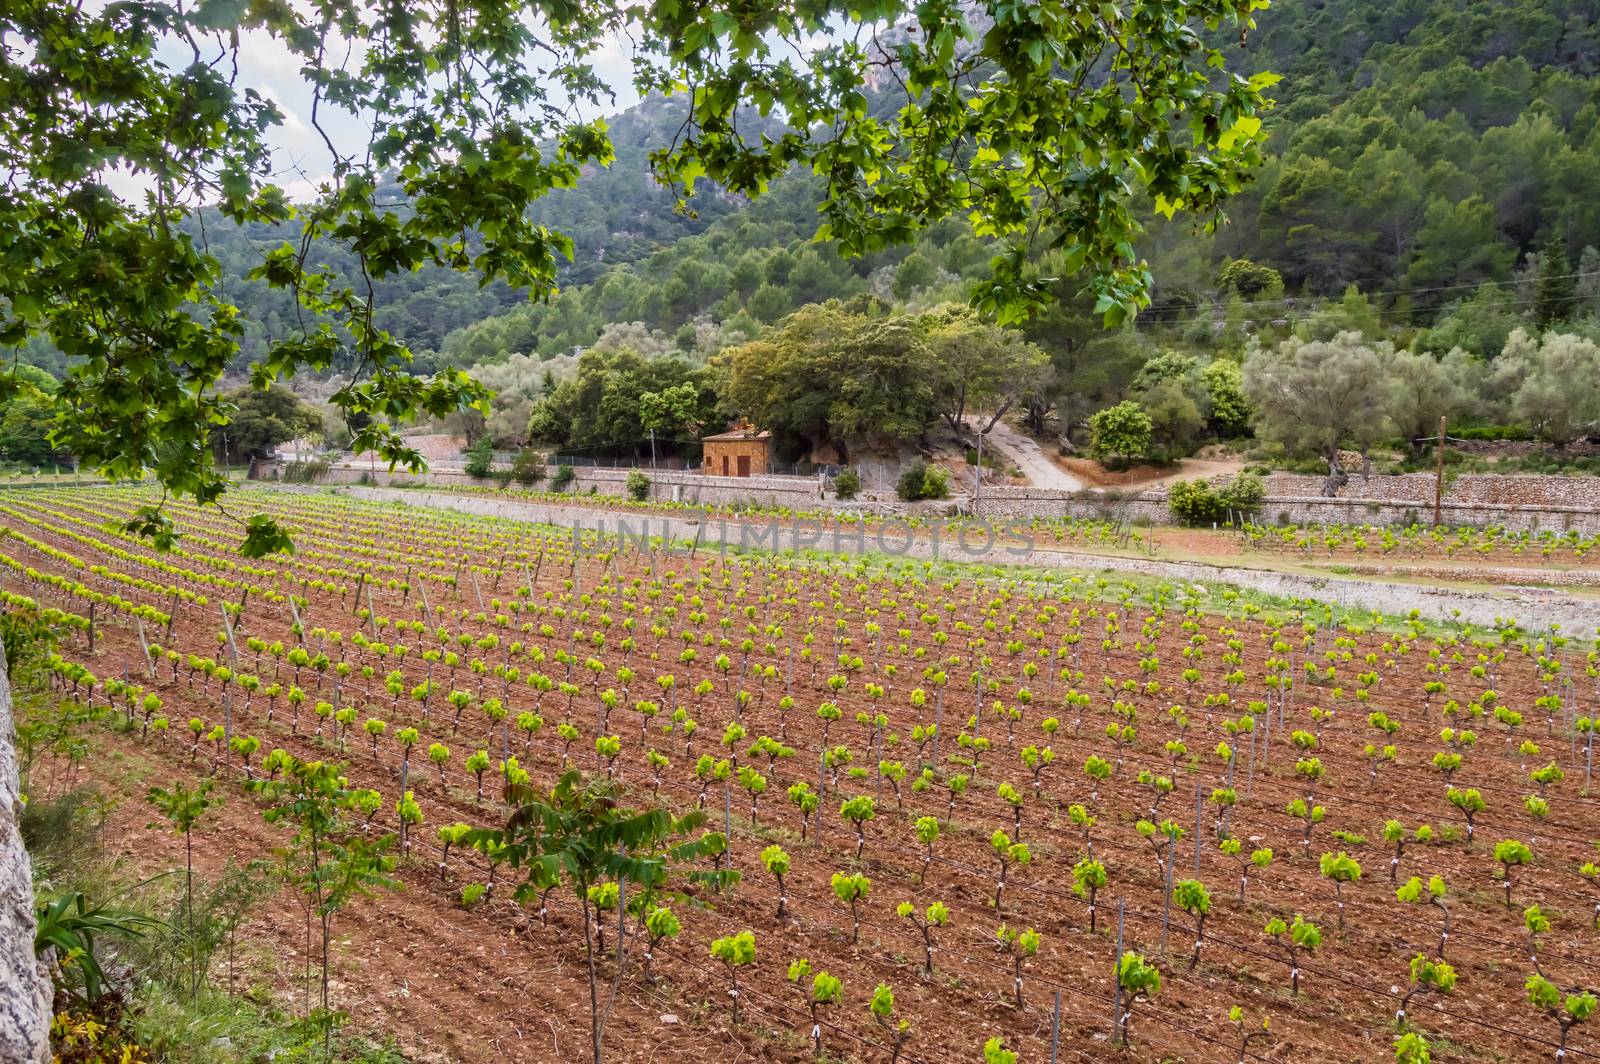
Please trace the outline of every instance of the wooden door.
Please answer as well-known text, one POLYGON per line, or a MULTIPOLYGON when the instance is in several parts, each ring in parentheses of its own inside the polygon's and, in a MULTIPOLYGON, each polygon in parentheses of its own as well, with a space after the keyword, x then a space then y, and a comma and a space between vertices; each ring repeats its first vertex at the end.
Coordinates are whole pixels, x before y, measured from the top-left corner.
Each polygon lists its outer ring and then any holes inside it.
POLYGON ((747 455, 739 455, 737 458, 737 475, 741 477, 746 477, 750 476, 750 457, 747 455))

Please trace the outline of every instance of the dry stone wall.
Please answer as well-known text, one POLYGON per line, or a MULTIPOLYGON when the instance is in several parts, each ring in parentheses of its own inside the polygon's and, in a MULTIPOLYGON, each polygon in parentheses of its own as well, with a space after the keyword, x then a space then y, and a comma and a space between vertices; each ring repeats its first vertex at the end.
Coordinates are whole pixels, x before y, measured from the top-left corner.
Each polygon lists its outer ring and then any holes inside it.
POLYGON ((0 1064, 45 1064, 50 1058, 48 1035, 51 1005, 51 982, 36 960, 33 947, 35 928, 31 865, 21 837, 17 818, 20 810, 19 769, 15 753, 15 736, 10 685, 0 662, 0 1064))
MULTIPOLYGON (((1600 477, 1470 475, 1450 482, 1440 517, 1449 526, 1499 526, 1514 530, 1575 530, 1588 534, 1600 532, 1600 477)), ((1322 478, 1279 473, 1265 477, 1266 495, 1259 518, 1269 523, 1402 525, 1415 521, 1432 521, 1433 477, 1423 474, 1353 478, 1338 498, 1322 497, 1322 478)), ((731 505, 902 514, 911 510, 890 492, 866 493, 850 502, 823 495, 817 478, 776 475, 737 477, 707 476, 696 471, 661 470, 651 474, 653 499, 694 504, 731 505)), ((986 486, 981 499, 982 514, 992 520, 1068 517, 1160 524, 1171 523, 1165 490, 1078 492, 1026 487, 986 486)), ((437 468, 423 475, 375 470, 353 463, 334 466, 321 483, 446 488, 484 485, 459 471, 437 468)), ((576 469, 571 493, 625 497, 627 469, 576 469)))

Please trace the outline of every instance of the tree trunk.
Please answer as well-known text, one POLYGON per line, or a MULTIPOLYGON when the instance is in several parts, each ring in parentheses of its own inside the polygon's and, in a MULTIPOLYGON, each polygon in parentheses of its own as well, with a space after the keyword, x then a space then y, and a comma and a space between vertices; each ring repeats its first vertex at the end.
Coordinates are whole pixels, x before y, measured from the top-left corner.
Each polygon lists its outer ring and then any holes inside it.
POLYGON ((1348 475, 1341 465, 1336 448, 1324 453, 1324 458, 1327 463, 1329 471, 1324 483, 1323 492, 1324 497, 1332 498, 1337 496, 1339 489, 1348 483, 1348 475))

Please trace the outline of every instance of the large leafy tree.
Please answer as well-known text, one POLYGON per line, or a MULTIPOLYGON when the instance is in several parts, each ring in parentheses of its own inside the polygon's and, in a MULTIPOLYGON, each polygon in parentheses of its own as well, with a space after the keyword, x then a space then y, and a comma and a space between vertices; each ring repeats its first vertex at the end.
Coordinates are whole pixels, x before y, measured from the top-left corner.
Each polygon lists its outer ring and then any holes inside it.
MULTIPOLYGON (((207 203, 236 223, 298 223, 300 236, 267 254, 254 276, 294 296, 294 324, 252 368, 258 387, 302 370, 345 369, 332 401, 352 423, 354 447, 415 468, 423 462, 394 426, 419 411, 438 417, 484 400, 484 391, 454 369, 413 377, 407 347, 378 324, 374 282, 436 264, 549 296, 572 239, 533 220, 529 206, 614 155, 605 123, 589 117, 613 99, 594 59, 607 44, 625 35, 636 89, 691 101, 679 134, 650 155, 657 177, 687 195, 703 177, 738 195, 756 195, 795 164, 812 168, 825 182, 820 235, 855 255, 907 240, 932 219, 969 215, 978 234, 1006 241, 976 302, 998 319, 1017 319, 1048 290, 1028 267, 1039 247, 1059 249, 1071 273, 1086 271, 1100 311, 1115 321, 1143 302, 1150 277, 1134 249, 1134 203, 1148 197, 1162 213, 1193 212, 1208 224, 1260 157, 1262 95, 1272 76, 1235 77, 1201 30, 1223 40, 1248 30, 1265 0, 1177 0, 1139 4, 808 0, 795 4, 578 1, 531 6, 452 0, 376 4, 353 0, 150 0, 87 6, 67 0, 19 0, 0 11, 0 259, 0 343, 47 336, 73 365, 61 392, 60 443, 116 478, 154 472, 168 489, 209 502, 225 489, 206 456, 205 435, 232 412, 217 383, 239 347, 242 324, 204 240, 182 224, 207 203), (331 175, 312 204, 292 209, 277 184, 267 134, 284 116, 265 94, 234 82, 238 53, 262 35, 282 41, 299 61, 313 100, 308 122, 326 141, 331 175), (312 245, 332 246, 358 266, 353 276, 316 268, 312 245), (741 136, 743 108, 781 122, 777 135, 741 136), (899 86, 902 106, 868 111, 867 89, 899 86), (328 132, 335 112, 356 116, 360 144, 328 132), (113 193, 110 174, 143 183, 143 197, 113 193)), ((245 552, 258 555, 290 545, 268 517, 251 518, 245 552)), ((155 506, 133 524, 167 544, 172 526, 155 506)))
POLYGON ((1326 340, 1305 341, 1295 337, 1275 347, 1256 349, 1243 365, 1244 394, 1257 410, 1257 435, 1264 440, 1282 444, 1290 453, 1320 456, 1330 467, 1325 492, 1331 496, 1348 478, 1339 460, 1339 448, 1350 444, 1363 453, 1390 430, 1388 390, 1389 380, 1384 361, 1388 345, 1370 345, 1359 332, 1347 331, 1326 340))
POLYGON ((713 420, 717 402, 707 374, 678 357, 646 357, 629 348, 606 350, 596 347, 585 351, 578 359, 576 372, 533 406, 527 429, 533 438, 596 453, 637 453, 647 444, 650 428, 669 433, 662 439, 677 437, 679 442, 695 442, 684 434, 713 420), (670 395, 677 422, 651 422, 651 415, 659 414, 658 397, 670 395))
POLYGON ((915 440, 935 424, 940 414, 933 380, 941 371, 927 343, 927 320, 913 316, 872 314, 836 301, 800 308, 758 340, 730 349, 719 360, 719 369, 726 374, 727 402, 784 440, 801 439, 845 452, 887 440, 915 440))
POLYGON ((967 413, 987 412, 987 419, 979 418, 979 432, 987 433, 997 421, 1022 399, 1044 386, 1048 375, 1049 356, 1015 329, 1006 329, 983 321, 966 308, 947 308, 930 315, 926 342, 933 360, 932 368, 940 414, 955 433, 965 437, 967 413))
POLYGON ((214 436, 217 451, 234 460, 268 455, 279 444, 320 428, 321 418, 317 411, 303 402, 289 389, 279 384, 265 389, 244 388, 227 394, 226 398, 234 404, 234 411, 228 423, 219 427, 214 436))

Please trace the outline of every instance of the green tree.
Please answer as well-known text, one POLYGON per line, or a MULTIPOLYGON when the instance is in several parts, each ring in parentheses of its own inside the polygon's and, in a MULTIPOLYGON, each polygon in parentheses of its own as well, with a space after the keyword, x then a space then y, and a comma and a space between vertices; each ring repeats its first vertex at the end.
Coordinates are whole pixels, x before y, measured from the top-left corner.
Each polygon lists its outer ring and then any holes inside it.
POLYGON ((1428 446, 1426 438, 1436 436, 1440 416, 1454 418, 1470 409, 1474 398, 1468 389, 1471 371, 1470 360, 1463 351, 1453 351, 1443 360, 1434 358, 1431 354, 1385 349, 1382 353, 1387 374, 1388 418, 1413 460, 1420 460, 1428 446))
POLYGON ((1147 454, 1165 460, 1174 460, 1193 452, 1207 423, 1200 406, 1179 381, 1174 379, 1162 381, 1145 391, 1140 399, 1140 405, 1149 419, 1151 430, 1147 454))
POLYGON ((733 348, 723 355, 729 404, 782 438, 796 438, 846 451, 871 439, 915 440, 935 423, 938 413, 924 322, 905 316, 873 317, 837 301, 800 308, 759 340, 733 348))
POLYGON ((1494 369, 1494 382, 1506 382, 1511 392, 1510 413, 1516 420, 1533 428, 1543 439, 1561 448, 1600 421, 1600 390, 1574 384, 1600 379, 1600 347, 1591 340, 1568 334, 1548 333, 1537 343, 1521 330, 1514 331, 1494 369))
POLYGON ((659 433, 671 425, 679 432, 713 421, 718 403, 707 373, 674 355, 646 356, 630 345, 614 349, 599 345, 584 351, 577 361, 576 372, 533 406, 529 427, 530 437, 593 451, 635 455, 647 451, 650 426, 655 425, 659 433), (675 419, 651 421, 646 418, 675 419))
POLYGON ((1361 452, 1387 434, 1388 378, 1380 352, 1354 332, 1344 332, 1327 341, 1304 341, 1295 337, 1273 348, 1259 348, 1246 359, 1243 368, 1244 393, 1257 410, 1257 436, 1281 444, 1292 453, 1319 455, 1330 469, 1325 494, 1333 495, 1347 478, 1337 454, 1342 446, 1353 443, 1361 452))
POLYGON ((1217 289, 1223 293, 1235 293, 1247 300, 1254 300, 1272 293, 1280 293, 1283 288, 1283 280, 1278 270, 1242 258, 1226 261, 1217 278, 1217 289))
POLYGON ((1218 358, 1209 363, 1201 372, 1201 379, 1209 400, 1208 426, 1219 438, 1230 438, 1246 435, 1249 431, 1254 411, 1244 394, 1242 372, 1239 364, 1228 359, 1218 358))
POLYGON ((485 479, 493 473, 494 451, 492 438, 485 435, 481 437, 467 449, 464 471, 468 476, 477 479, 485 479))
POLYGON ((1557 236, 1552 236, 1540 250, 1532 311, 1535 324, 1541 329, 1547 329, 1556 324, 1569 321, 1577 310, 1577 281, 1563 241, 1557 236))
POLYGON ((0 396, 0 459, 36 466, 49 463, 54 455, 50 435, 50 424, 55 411, 55 380, 46 373, 31 366, 18 366, 14 372, 17 379, 12 394, 8 397, 0 396))
POLYGON ((944 308, 927 317, 927 340, 939 412, 956 436, 966 437, 965 417, 969 411, 982 410, 990 414, 986 422, 980 419, 979 433, 987 433, 1001 417, 1044 382, 1049 357, 1020 333, 981 321, 967 308, 944 308))
POLYGON ((1148 455, 1151 447, 1153 426, 1150 416, 1135 402, 1125 401, 1093 415, 1090 419, 1091 442, 1089 451, 1098 458, 1116 458, 1124 460, 1137 460, 1148 455))
POLYGON ((1422 225, 1415 239, 1415 252, 1404 276, 1405 284, 1415 288, 1444 288, 1483 281, 1496 281, 1508 278, 1517 250, 1505 242, 1499 231, 1494 207, 1474 194, 1458 201, 1445 196, 1434 197, 1428 204, 1422 225))
MULTIPOLYGON (((519 900, 535 897, 554 884, 568 883, 583 913, 585 959, 589 991, 592 1060, 600 1063, 605 1024, 625 970, 623 947, 626 940, 619 930, 619 954, 616 976, 605 1008, 600 1005, 595 956, 596 918, 589 888, 605 880, 652 896, 666 885, 671 864, 695 860, 705 853, 704 843, 687 838, 706 818, 698 809, 677 819, 663 809, 639 811, 619 805, 617 786, 608 780, 586 781, 579 771, 565 773, 548 793, 541 793, 529 783, 510 782, 506 789, 507 799, 514 808, 504 828, 473 831, 467 838, 469 845, 494 847, 514 866, 528 870, 518 894, 519 900)), ((629 905, 617 905, 619 921, 625 920, 629 905)))
POLYGON ((308 916, 315 914, 320 928, 320 1014, 326 1052, 330 1052, 334 1015, 329 1008, 329 954, 334 916, 353 900, 381 889, 396 889, 400 884, 390 876, 396 860, 389 852, 395 838, 391 834, 370 840, 353 828, 344 815, 358 803, 358 792, 351 789, 339 766, 325 761, 303 761, 290 756, 277 777, 251 780, 247 786, 265 801, 264 818, 270 823, 286 822, 295 828, 292 845, 282 851, 284 877, 309 898, 308 916))
POLYGON ((227 400, 234 406, 230 419, 213 433, 213 446, 218 457, 225 454, 234 461, 268 456, 280 444, 321 427, 321 416, 285 386, 275 384, 265 389, 243 388, 228 393, 227 400))
POLYGON ((197 993, 201 976, 197 961, 198 952, 195 938, 193 889, 194 885, 192 835, 193 828, 209 809, 220 802, 220 798, 211 798, 213 780, 201 780, 193 789, 179 780, 170 788, 152 787, 147 794, 148 800, 184 840, 185 854, 185 878, 184 911, 186 944, 189 948, 190 977, 187 989, 191 999, 197 993))

